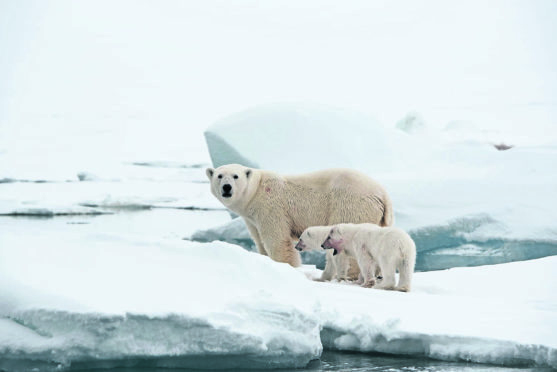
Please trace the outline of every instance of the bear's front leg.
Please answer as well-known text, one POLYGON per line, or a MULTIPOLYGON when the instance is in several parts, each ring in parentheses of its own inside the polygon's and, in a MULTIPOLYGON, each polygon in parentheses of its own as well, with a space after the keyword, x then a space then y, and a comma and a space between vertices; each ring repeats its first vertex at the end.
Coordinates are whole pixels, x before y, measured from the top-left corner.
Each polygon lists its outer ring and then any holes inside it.
POLYGON ((274 261, 287 263, 294 267, 299 267, 301 264, 301 257, 298 251, 294 247, 288 226, 285 223, 282 227, 279 221, 273 221, 271 222, 262 224, 260 231, 260 235, 262 239, 264 247, 268 254, 274 261))
POLYGON ((244 219, 245 222, 249 232, 256 246, 259 253, 267 256, 268 254, 264 247, 264 246, 258 231, 256 227, 248 221, 244 219))
POLYGON ((294 267, 298 267, 301 266, 301 257, 298 251, 294 247, 290 239, 280 242, 270 242, 264 246, 269 246, 270 256, 274 261, 287 263, 294 267))

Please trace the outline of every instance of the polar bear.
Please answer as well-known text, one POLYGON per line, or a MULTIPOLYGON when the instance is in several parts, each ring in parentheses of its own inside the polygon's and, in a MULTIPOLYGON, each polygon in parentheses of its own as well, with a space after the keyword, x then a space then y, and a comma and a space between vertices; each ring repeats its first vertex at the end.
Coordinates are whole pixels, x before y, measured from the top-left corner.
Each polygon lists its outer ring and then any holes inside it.
MULTIPOLYGON (((360 274, 360 270, 357 262, 355 258, 343 253, 337 255, 333 255, 333 249, 326 250, 326 263, 325 268, 319 281, 328 281, 334 279, 341 281, 342 280, 353 281, 358 280, 360 274)), ((319 249, 321 249, 321 245, 327 237, 331 229, 331 226, 314 226, 306 229, 300 237, 298 242, 295 247, 299 251, 309 251, 319 249)))
POLYGON ((374 224, 365 223, 361 224, 339 224, 332 227, 329 234, 321 246, 325 249, 334 249, 334 255, 344 252, 356 258, 364 280, 363 287, 373 287, 378 289, 395 290, 406 292, 410 291, 416 256, 416 249, 415 244, 411 237, 403 230, 395 227, 381 227, 374 224), (376 286, 376 275, 375 271, 376 265, 381 269, 383 278, 376 286), (399 283, 395 286, 396 280, 395 275, 397 268, 400 274, 399 283))
POLYGON ((382 186, 362 173, 346 169, 333 169, 292 176, 284 176, 268 171, 249 168, 238 164, 228 164, 215 169, 207 167, 206 172, 211 184, 211 192, 222 204, 243 218, 260 254, 269 255, 275 261, 288 263, 296 268, 301 263, 300 256, 293 243, 307 227, 330 225, 341 223, 375 223, 389 227, 393 222, 393 212, 391 200, 382 186))

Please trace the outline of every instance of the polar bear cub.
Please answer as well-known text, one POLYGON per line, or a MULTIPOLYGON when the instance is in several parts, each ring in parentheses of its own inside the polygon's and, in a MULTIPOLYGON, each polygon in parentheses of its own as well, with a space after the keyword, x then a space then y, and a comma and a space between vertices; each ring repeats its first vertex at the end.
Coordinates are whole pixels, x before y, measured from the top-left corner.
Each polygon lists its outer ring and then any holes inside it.
POLYGON ((322 245, 324 249, 334 249, 333 255, 344 253, 354 257, 357 261, 364 279, 362 286, 388 290, 396 290, 406 292, 410 291, 416 256, 416 249, 414 241, 405 231, 395 227, 380 227, 374 224, 365 223, 363 224, 340 224, 333 226, 322 245), (376 285, 376 266, 380 268, 383 279, 376 285), (395 273, 397 269, 400 275, 398 285, 396 285, 395 273))
MULTIPOLYGON (((360 270, 357 261, 353 258, 344 253, 336 255, 333 255, 333 250, 327 250, 326 257, 326 263, 325 268, 319 281, 328 281, 333 279, 340 280, 354 281, 358 279, 360 274, 360 270)), ((305 229, 295 247, 299 251, 309 251, 319 249, 321 249, 321 245, 328 235, 331 229, 331 226, 315 226, 305 229)))

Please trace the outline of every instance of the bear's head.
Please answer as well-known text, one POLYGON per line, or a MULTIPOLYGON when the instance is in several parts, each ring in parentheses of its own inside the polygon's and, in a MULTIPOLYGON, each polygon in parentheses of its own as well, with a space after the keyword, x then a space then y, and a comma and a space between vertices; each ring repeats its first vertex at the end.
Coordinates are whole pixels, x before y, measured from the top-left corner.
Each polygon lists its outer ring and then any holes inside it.
POLYGON ((326 239, 321 246, 324 249, 334 249, 333 256, 343 251, 344 247, 343 243, 344 241, 342 233, 342 225, 334 225, 331 229, 326 239))
POLYGON ((246 195, 249 189, 250 182, 253 175, 253 170, 247 167, 237 164, 228 164, 215 169, 207 167, 206 172, 211 184, 211 191, 216 198, 227 207, 230 207, 236 204, 240 201, 245 201, 246 195))

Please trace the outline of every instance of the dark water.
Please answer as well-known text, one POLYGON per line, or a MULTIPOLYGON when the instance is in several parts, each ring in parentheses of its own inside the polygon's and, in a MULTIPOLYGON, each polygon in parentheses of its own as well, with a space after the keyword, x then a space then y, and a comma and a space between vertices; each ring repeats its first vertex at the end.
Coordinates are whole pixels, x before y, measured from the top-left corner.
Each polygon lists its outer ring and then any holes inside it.
MULTIPOLYGON (((418 357, 408 357, 369 353, 359 353, 324 351, 320 360, 312 361, 306 368, 300 369, 280 369, 274 371, 290 371, 294 372, 309 371, 315 372, 326 371, 387 371, 391 372, 400 371, 422 371, 435 372, 439 371, 462 372, 466 371, 509 372, 523 371, 540 372, 556 371, 555 369, 529 366, 515 367, 505 367, 483 364, 456 362, 447 362, 418 357)), ((209 371, 206 369, 176 369, 158 368, 140 364, 133 367, 109 369, 110 372, 194 372, 209 371)), ((220 369, 212 371, 220 371, 245 370, 253 372, 261 372, 270 370, 246 369, 234 369, 224 370, 220 369)), ((87 369, 87 366, 82 365, 77 369, 87 369)))

